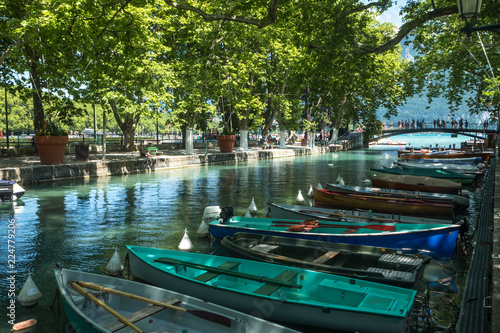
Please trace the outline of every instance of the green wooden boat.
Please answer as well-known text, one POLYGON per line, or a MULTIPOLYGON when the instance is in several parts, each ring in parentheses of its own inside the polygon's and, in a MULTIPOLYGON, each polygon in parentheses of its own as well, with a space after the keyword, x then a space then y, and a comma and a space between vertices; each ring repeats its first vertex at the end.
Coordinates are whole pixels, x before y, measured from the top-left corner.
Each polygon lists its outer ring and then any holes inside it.
POLYGON ((272 321, 338 330, 380 333, 403 332, 407 329, 413 306, 415 302, 416 291, 403 288, 303 269, 236 258, 127 245, 130 268, 133 275, 152 284, 205 300, 246 313, 252 314, 272 321))

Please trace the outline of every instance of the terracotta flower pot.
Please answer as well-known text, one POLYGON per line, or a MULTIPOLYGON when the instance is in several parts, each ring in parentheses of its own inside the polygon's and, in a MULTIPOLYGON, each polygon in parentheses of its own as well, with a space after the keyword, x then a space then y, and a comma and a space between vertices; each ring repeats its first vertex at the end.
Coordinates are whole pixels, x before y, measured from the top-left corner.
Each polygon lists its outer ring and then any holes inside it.
POLYGON ((68 141, 68 136, 35 136, 34 141, 37 147, 38 152, 40 159, 42 165, 49 165, 62 164, 65 152, 66 145, 68 141))
POLYGON ((217 135, 217 139, 221 154, 222 153, 229 153, 233 152, 234 145, 236 140, 236 135, 217 135))

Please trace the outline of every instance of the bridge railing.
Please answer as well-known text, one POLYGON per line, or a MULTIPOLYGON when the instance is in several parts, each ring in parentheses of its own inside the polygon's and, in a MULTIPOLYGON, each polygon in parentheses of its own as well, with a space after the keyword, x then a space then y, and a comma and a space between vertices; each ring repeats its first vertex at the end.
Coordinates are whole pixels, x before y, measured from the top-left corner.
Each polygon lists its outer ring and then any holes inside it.
POLYGON ((399 128, 397 124, 393 124, 391 127, 389 123, 384 125, 383 130, 394 130, 417 129, 437 129, 441 128, 446 129, 461 129, 482 130, 497 130, 497 123, 488 123, 485 128, 484 123, 468 123, 467 128, 464 123, 461 128, 458 124, 453 126, 449 122, 443 127, 436 126, 432 123, 424 122, 424 124, 417 127, 416 125, 407 127, 400 126, 399 128))

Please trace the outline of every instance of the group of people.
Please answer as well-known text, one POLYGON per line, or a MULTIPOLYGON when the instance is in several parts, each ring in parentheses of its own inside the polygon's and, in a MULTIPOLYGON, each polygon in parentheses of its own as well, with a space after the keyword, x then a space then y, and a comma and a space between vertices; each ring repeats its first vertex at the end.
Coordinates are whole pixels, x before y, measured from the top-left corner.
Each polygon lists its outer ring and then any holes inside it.
MULTIPOLYGON (((419 129, 424 128, 424 124, 425 124, 424 120, 419 120, 412 119, 410 120, 398 121, 397 126, 398 129, 419 129)), ((390 120, 389 127, 390 129, 394 128, 394 122, 390 120)), ((384 128, 388 125, 384 122, 383 124, 384 128)))
MULTIPOLYGON (((467 119, 464 121, 461 117, 458 121, 454 119, 451 120, 451 128, 457 128, 464 129, 462 128, 468 129, 469 124, 467 119)), ((434 128, 446 128, 446 121, 444 120, 436 119, 438 120, 434 120, 434 128)))
MULTIPOLYGON (((419 120, 412 119, 410 120, 397 121, 397 127, 395 128, 402 129, 421 129, 425 128, 425 119, 419 120)), ((452 119, 450 123, 452 129, 453 128, 468 129, 469 124, 467 119, 458 118, 458 120, 452 119)), ((445 120, 440 118, 433 120, 433 128, 446 128, 447 124, 445 120)), ((384 128, 392 129, 396 127, 394 127, 394 122, 391 120, 389 124, 383 123, 384 128)), ((488 120, 485 120, 483 124, 485 129, 489 126, 488 120)))

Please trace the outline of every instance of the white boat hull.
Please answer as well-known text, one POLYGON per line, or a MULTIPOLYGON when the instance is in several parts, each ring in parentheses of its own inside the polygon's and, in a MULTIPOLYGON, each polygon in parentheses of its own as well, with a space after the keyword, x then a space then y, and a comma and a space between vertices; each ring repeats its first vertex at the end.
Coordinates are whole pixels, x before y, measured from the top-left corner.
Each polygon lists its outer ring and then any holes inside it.
MULTIPOLYGON (((229 333, 238 333, 242 332, 257 333, 265 332, 276 333, 299 333, 296 331, 259 318, 185 295, 156 287, 128 280, 70 270, 54 271, 67 316, 73 326, 77 332, 115 332, 120 333, 136 332, 131 328, 125 325, 120 329, 116 330, 109 328, 114 322, 115 326, 118 319, 95 304, 91 303, 83 296, 69 286, 68 281, 84 281, 121 291, 153 299, 158 301, 175 300, 173 305, 193 311, 199 311, 208 312, 208 319, 183 311, 167 309, 163 309, 134 323, 137 327, 145 332, 181 332, 185 329, 190 333, 222 332, 229 333), (214 321, 215 315, 220 315, 230 319, 230 328, 214 321)), ((124 317, 141 309, 146 310, 150 304, 115 295, 109 294, 103 298, 104 302, 124 317)))

